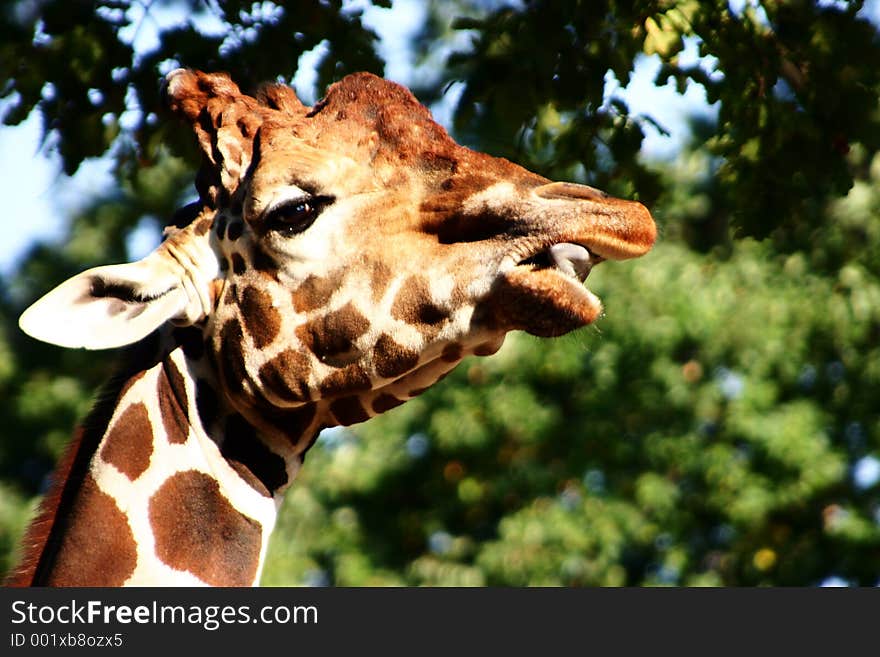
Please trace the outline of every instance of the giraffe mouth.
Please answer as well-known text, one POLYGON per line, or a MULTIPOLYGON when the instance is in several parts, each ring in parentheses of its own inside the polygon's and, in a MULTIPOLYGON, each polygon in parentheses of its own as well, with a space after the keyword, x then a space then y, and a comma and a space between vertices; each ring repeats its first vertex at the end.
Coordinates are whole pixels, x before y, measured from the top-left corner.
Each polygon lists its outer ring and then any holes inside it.
POLYGON ((594 266, 605 259, 582 244, 561 242, 551 245, 521 260, 511 269, 501 274, 493 289, 490 305, 496 322, 508 329, 519 329, 540 337, 559 336, 591 323, 602 313, 602 302, 583 284, 594 266))
POLYGON ((555 244, 546 249, 518 263, 522 265, 531 266, 533 270, 554 269, 564 275, 576 280, 581 284, 586 281, 593 267, 604 259, 592 252, 585 246, 575 243, 564 242, 555 244))

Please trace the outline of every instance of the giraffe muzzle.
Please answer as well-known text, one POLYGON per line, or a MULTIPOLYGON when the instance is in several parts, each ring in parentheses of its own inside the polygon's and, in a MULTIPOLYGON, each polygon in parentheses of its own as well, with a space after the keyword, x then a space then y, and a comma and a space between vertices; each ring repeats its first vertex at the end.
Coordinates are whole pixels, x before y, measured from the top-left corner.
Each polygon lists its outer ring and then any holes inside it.
POLYGON ((512 267, 503 270, 494 286, 489 305, 496 323, 510 329, 520 329, 541 337, 558 336, 594 322, 603 312, 602 302, 584 284, 594 266, 605 260, 622 260, 642 256, 651 249, 656 238, 656 227, 649 211, 640 203, 611 197, 591 187, 570 183, 547 183, 534 188, 530 199, 516 207, 517 224, 515 229, 523 235, 519 253, 510 258, 512 267))
MULTIPOLYGON (((590 253, 595 263, 595 258, 618 260, 639 257, 646 254, 653 246, 657 236, 656 225, 649 211, 639 202, 615 198, 589 186, 565 182, 553 182, 535 188, 534 193, 539 200, 535 211, 543 210, 547 216, 554 218, 554 228, 562 233, 561 243, 570 243, 584 248, 590 253)), ((574 253, 566 247, 564 253, 574 253)))

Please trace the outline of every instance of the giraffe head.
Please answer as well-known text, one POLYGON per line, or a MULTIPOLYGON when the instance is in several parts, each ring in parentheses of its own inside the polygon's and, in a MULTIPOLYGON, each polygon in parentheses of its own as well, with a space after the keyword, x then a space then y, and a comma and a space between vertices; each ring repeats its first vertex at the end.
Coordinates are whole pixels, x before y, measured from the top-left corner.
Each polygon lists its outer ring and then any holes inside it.
POLYGON ((225 397, 253 423, 267 430, 283 427, 285 413, 308 407, 307 424, 351 424, 391 408, 429 387, 468 354, 486 355, 498 349, 508 331, 520 329, 539 336, 557 336, 595 321, 602 309, 599 300, 582 283, 597 262, 637 257, 649 251, 657 234, 650 213, 639 203, 611 198, 591 187, 547 180, 508 161, 469 150, 455 143, 405 88, 368 74, 352 74, 331 87, 324 99, 309 109, 284 85, 265 86, 255 97, 243 94, 227 76, 178 69, 167 77, 166 94, 171 109, 193 126, 205 160, 196 180, 200 198, 182 227, 170 229, 163 245, 141 262, 92 269, 69 280, 38 301, 21 317, 20 326, 32 336, 68 347, 107 348, 137 341, 167 321, 201 327, 225 397))

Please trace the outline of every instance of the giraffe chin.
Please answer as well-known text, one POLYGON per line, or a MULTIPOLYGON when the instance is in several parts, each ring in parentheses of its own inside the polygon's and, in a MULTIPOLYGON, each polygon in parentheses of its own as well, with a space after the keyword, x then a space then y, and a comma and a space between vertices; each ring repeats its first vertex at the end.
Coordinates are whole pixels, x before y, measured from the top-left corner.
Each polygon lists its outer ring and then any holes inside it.
POLYGON ((521 265, 502 275, 494 286, 490 303, 495 322, 510 330, 522 330, 539 337, 557 337, 594 322, 602 312, 601 301, 577 279, 551 268, 537 269, 527 265, 521 265))

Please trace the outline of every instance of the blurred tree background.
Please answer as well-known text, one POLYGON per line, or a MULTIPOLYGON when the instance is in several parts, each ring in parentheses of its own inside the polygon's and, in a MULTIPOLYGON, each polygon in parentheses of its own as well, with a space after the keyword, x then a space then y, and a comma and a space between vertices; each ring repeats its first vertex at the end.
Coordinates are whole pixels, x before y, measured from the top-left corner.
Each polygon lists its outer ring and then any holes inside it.
MULTIPOLYGON (((553 341, 513 334, 496 357, 468 360, 431 392, 362 426, 324 432, 282 509, 263 579, 264 584, 408 585, 878 585, 880 577, 880 36, 859 1, 622 1, 430 1, 410 45, 413 62, 407 81, 424 103, 451 106, 451 131, 463 144, 517 161, 550 177, 585 182, 650 205, 661 229, 658 247, 642 260, 599 267, 589 280, 606 305, 606 315, 593 327, 553 341), (619 90, 645 60, 660 64, 655 86, 702 87, 713 111, 693 117, 690 141, 668 159, 650 159, 641 149, 646 132, 662 128, 650 114, 631 112, 619 90)), ((15 546, 58 453, 113 366, 113 355, 67 351, 35 343, 17 331, 16 317, 35 297, 84 267, 129 259, 133 231, 162 226, 191 194, 195 152, 189 132, 165 120, 158 105, 158 79, 176 65, 228 71, 246 88, 264 80, 292 81, 300 58, 316 71, 302 95, 314 101, 328 83, 353 70, 385 71, 380 43, 360 13, 369 2, 244 2, 217 0, 0 0, 0 59, 4 124, 15 124, 36 111, 68 174, 87 158, 112 157, 117 185, 65 217, 65 239, 35 245, 0 287, 0 571, 15 559, 15 546), (148 48, 137 48, 138 34, 151 28, 157 37, 148 48)), ((23 154, 1 153, 4 170, 23 154)), ((391 20, 397 7, 373 0, 391 20)), ((6 231, 25 218, 5 216, 6 231)))

